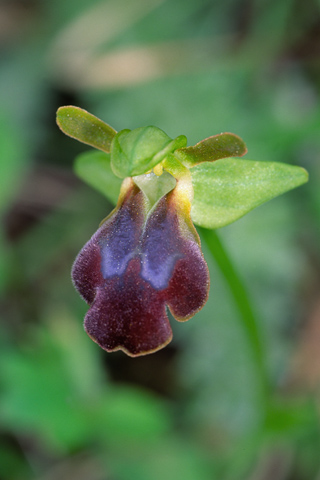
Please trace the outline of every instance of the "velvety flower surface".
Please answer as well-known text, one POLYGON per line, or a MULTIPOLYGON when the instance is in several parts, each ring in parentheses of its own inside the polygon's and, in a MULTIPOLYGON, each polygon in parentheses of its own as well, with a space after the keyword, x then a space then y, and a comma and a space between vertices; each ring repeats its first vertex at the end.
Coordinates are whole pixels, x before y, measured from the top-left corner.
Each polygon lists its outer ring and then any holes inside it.
POLYGON ((175 318, 180 321, 187 320, 203 307, 207 299, 209 284, 209 276, 207 266, 202 254, 198 235, 190 218, 190 201, 178 186, 164 196, 151 208, 148 199, 131 178, 126 178, 123 183, 117 206, 79 253, 75 261, 72 272, 73 283, 90 307, 84 322, 85 328, 90 337, 106 351, 122 350, 133 357, 153 352, 169 343, 173 336, 166 311, 167 306, 175 318))

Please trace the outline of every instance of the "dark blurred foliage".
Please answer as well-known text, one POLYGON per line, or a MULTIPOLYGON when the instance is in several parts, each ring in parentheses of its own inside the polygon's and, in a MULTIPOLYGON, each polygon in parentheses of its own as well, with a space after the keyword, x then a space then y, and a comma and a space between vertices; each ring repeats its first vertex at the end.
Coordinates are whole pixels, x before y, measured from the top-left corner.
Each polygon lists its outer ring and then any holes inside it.
POLYGON ((0 204, 3 226, 0 236, 0 293, 1 297, 0 352, 0 480, 81 480, 179 480, 265 480, 319 480, 320 472, 319 386, 320 382, 320 258, 318 245, 320 236, 320 4, 318 0, 147 0, 66 0, 0 0, 0 204), (86 336, 81 326, 86 307, 73 288, 69 274, 74 257, 113 206, 75 177, 72 170, 73 158, 87 148, 64 136, 55 126, 55 111, 60 105, 75 104, 95 114, 118 130, 156 124, 173 138, 184 133, 191 144, 224 130, 239 134, 248 144, 248 159, 278 161, 301 165, 310 171, 310 183, 265 205, 218 233, 250 297, 263 339, 271 390, 266 397, 261 394, 261 382, 250 342, 227 282, 203 242, 212 282, 209 303, 195 318, 184 324, 173 323, 174 341, 155 355, 132 359, 122 353, 106 354, 86 336))

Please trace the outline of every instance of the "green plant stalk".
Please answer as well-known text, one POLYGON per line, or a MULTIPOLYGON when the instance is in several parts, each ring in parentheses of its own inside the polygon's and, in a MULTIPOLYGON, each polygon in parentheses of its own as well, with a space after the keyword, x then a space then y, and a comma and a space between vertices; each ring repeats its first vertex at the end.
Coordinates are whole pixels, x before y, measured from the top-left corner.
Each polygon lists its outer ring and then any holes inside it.
POLYGON ((202 228, 197 228, 210 253, 220 269, 228 285, 239 312, 242 324, 246 337, 248 346, 251 352, 252 359, 255 365, 257 382, 260 388, 260 397, 261 403, 264 407, 265 414, 267 414, 269 402, 270 384, 267 368, 265 349, 258 323, 256 318, 246 289, 220 239, 215 231, 202 228))

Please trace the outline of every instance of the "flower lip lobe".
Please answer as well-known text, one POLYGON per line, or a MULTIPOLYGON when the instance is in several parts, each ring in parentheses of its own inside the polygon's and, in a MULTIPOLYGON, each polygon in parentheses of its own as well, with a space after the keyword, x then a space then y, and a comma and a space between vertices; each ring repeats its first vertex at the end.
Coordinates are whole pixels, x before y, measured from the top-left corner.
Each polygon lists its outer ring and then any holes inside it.
POLYGON ((123 277, 115 277, 108 280, 107 284, 99 288, 94 305, 89 311, 85 319, 85 328, 90 337, 104 349, 108 351, 113 351, 121 349, 131 356, 135 356, 153 352, 165 346, 171 341, 172 333, 166 312, 162 295, 152 289, 150 285, 140 277, 140 263, 136 258, 129 262, 128 267, 123 277))
POLYGON ((129 261, 135 254, 139 239, 139 227, 143 220, 142 215, 139 211, 141 200, 141 192, 132 195, 132 203, 127 202, 120 208, 117 215, 109 223, 108 228, 102 229, 101 237, 98 241, 101 250, 101 268, 102 274, 105 279, 109 278, 115 275, 122 275, 125 271, 129 261), (137 199, 134 201, 134 196, 137 199))
POLYGON ((142 269, 141 276, 151 284, 155 288, 159 290, 167 288, 172 275, 177 260, 183 256, 181 249, 181 240, 179 236, 178 226, 178 222, 176 217, 168 212, 167 200, 167 196, 160 200, 154 213, 149 219, 142 240, 142 269))

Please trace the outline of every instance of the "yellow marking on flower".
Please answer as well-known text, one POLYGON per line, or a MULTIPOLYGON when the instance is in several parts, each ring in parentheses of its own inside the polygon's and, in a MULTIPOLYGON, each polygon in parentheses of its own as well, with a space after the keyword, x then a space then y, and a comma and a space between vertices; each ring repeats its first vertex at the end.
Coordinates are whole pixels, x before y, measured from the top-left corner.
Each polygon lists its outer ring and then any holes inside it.
POLYGON ((154 174, 158 176, 161 176, 163 172, 163 165, 160 163, 156 165, 153 169, 154 174))

